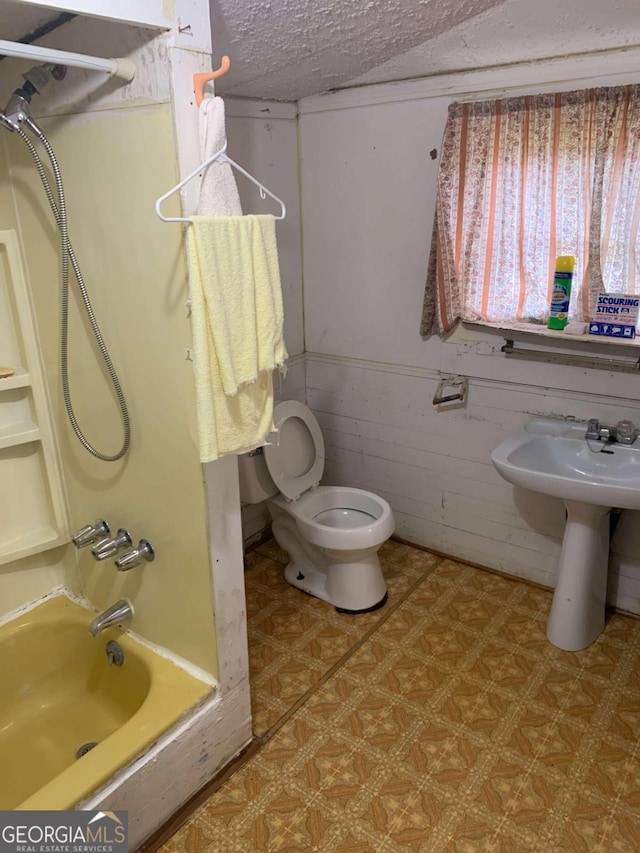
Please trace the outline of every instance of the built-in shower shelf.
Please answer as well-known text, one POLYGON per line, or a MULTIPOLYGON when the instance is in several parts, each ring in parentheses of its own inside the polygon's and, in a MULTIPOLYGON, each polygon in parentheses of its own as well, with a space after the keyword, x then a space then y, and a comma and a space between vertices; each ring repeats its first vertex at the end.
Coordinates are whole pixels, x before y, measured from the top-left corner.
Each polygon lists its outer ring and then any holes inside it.
POLYGON ((0 380, 0 536, 0 565, 23 559, 69 541, 69 528, 61 473, 30 291, 17 234, 12 230, 0 230, 0 364, 15 369, 14 375, 0 380))
POLYGON ((30 422, 25 422, 5 427, 0 427, 0 450, 40 440, 41 436, 41 432, 37 424, 30 422))
POLYGON ((56 529, 49 527, 43 527, 29 532, 8 542, 4 542, 0 548, 0 565, 20 559, 25 558, 65 543, 66 539, 56 529))
POLYGON ((0 380, 0 392, 21 388, 28 387, 31 385, 31 378, 29 373, 25 370, 18 369, 14 375, 1 379, 0 380))

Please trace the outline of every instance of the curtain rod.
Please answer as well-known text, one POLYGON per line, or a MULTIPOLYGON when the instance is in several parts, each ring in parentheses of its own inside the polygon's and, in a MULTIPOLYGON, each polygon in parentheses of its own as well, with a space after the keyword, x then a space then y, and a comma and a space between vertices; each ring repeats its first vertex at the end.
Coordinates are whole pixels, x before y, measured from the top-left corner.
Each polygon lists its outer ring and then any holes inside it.
POLYGON ((133 62, 126 58, 110 59, 79 54, 15 42, 0 40, 0 54, 19 58, 52 63, 67 66, 83 68, 95 71, 101 71, 127 82, 131 81, 135 76, 136 68, 133 62))

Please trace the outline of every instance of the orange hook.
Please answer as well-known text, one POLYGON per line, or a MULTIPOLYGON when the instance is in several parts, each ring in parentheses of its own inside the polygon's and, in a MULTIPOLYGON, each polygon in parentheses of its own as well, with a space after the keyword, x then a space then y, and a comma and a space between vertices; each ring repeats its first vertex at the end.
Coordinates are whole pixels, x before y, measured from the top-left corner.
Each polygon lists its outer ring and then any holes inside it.
POLYGON ((206 83, 222 76, 230 69, 230 58, 226 55, 222 57, 220 68, 212 72, 198 73, 193 75, 193 81, 196 104, 199 108, 203 100, 204 96, 203 88, 206 83))

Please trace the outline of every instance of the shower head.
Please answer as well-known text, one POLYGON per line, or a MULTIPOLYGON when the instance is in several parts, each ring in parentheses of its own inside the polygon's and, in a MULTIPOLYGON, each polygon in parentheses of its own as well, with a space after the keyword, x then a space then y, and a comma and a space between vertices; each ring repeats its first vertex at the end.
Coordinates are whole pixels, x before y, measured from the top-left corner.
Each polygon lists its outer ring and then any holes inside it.
POLYGON ((24 124, 39 136, 43 135, 37 125, 30 116, 30 103, 34 94, 40 94, 52 76, 57 80, 62 80, 66 73, 66 67, 50 63, 46 63, 32 68, 22 75, 25 82, 22 87, 17 88, 12 94, 4 110, 0 112, 0 124, 15 133, 24 124))

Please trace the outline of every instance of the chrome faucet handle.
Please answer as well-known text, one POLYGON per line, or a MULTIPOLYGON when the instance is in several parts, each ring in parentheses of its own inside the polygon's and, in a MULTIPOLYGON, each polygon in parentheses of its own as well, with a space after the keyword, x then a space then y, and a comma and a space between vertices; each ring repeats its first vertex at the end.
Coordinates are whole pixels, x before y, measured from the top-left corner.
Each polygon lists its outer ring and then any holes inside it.
POLYGON ((154 560, 155 554, 154 550, 150 543, 145 539, 141 539, 138 544, 138 548, 127 551, 115 560, 116 568, 120 571, 128 571, 137 566, 144 560, 150 562, 154 560))
POLYGON ((92 544, 102 538, 109 535, 110 531, 109 525, 102 519, 97 519, 93 525, 87 525, 79 530, 73 535, 72 540, 74 544, 77 548, 82 548, 92 544))
POLYGON ((622 420, 617 422, 616 427, 617 440, 619 443, 630 444, 634 442, 640 433, 631 420, 622 420))
POLYGON ((91 550, 93 556, 98 562, 109 558, 115 555, 119 550, 132 544, 132 540, 130 535, 126 529, 119 528, 116 537, 103 539, 93 546, 91 550))
POLYGON ((585 437, 588 441, 589 439, 598 440, 600 437, 600 423, 598 419, 591 419, 588 421, 587 428, 585 437))

